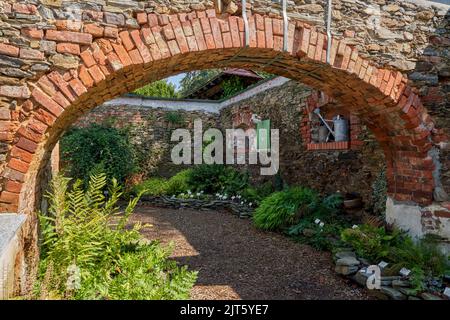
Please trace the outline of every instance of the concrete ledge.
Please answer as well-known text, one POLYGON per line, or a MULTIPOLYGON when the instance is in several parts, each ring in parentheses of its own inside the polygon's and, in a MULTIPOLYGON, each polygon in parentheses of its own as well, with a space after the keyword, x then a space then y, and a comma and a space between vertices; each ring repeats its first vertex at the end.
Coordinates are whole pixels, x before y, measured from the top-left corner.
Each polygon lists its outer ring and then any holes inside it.
POLYGON ((176 99, 152 97, 144 97, 129 95, 117 98, 104 103, 103 105, 110 106, 133 106, 149 108, 161 108, 167 110, 199 111, 219 114, 220 110, 233 104, 251 97, 272 88, 278 87, 291 80, 280 76, 262 82, 251 87, 244 91, 224 100, 208 100, 186 99, 176 99))
POLYGON ((0 300, 7 299, 18 293, 22 288, 20 279, 25 280, 25 263, 23 257, 23 251, 21 231, 26 219, 26 215, 20 214, 0 214, 0 300))

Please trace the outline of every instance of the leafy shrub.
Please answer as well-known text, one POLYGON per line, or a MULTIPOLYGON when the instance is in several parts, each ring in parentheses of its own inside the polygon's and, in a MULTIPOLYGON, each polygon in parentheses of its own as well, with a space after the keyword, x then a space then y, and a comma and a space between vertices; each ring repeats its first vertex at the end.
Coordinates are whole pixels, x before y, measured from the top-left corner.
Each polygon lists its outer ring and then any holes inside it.
POLYGON ((341 245, 340 236, 342 230, 351 226, 352 219, 339 214, 343 199, 342 195, 338 194, 333 194, 324 198, 319 206, 317 206, 313 213, 309 215, 303 216, 301 220, 295 225, 291 226, 287 231, 287 235, 294 237, 297 241, 308 244, 320 250, 331 250, 336 246, 341 245))
POLYGON ((224 165, 214 164, 209 165, 207 164, 203 164, 194 167, 188 178, 188 183, 194 191, 203 191, 208 194, 214 194, 218 192, 225 193, 229 195, 238 193, 245 189, 248 185, 248 174, 242 173, 231 167, 228 167, 224 165))
POLYGON ((144 195, 153 196, 159 196, 167 194, 167 190, 168 186, 167 180, 166 180, 162 178, 151 178, 147 180, 146 180, 140 184, 135 186, 133 190, 135 194, 143 193, 144 195))
POLYGON ((74 128, 67 132, 61 139, 62 160, 66 165, 66 170, 69 176, 88 182, 92 170, 101 170, 105 172, 109 178, 115 178, 122 183, 129 175, 137 170, 135 158, 135 152, 129 141, 127 133, 112 127, 94 124, 85 128, 74 128))
POLYGON ((263 200, 260 205, 255 211, 253 217, 255 225, 260 228, 266 230, 277 230, 297 224, 300 217, 313 212, 319 206, 319 197, 317 193, 309 188, 296 187, 292 187, 279 192, 276 192, 263 200))
POLYGON ((133 189, 133 193, 137 194, 141 192, 146 195, 152 196, 173 195, 177 195, 185 192, 190 189, 188 182, 190 175, 192 170, 188 169, 179 172, 168 180, 163 178, 151 178, 137 185, 133 189))
POLYGON ((41 259, 39 273, 34 292, 34 298, 97 299, 186 299, 196 279, 196 273, 187 271, 185 267, 179 268, 175 261, 167 259, 171 253, 156 242, 143 241, 139 232, 143 226, 137 224, 130 229, 127 224, 139 197, 132 199, 121 214, 116 203, 121 195, 121 189, 114 178, 109 188, 109 197, 105 198, 103 191, 106 185, 106 175, 92 175, 85 192, 81 187, 81 182, 77 181, 69 192, 68 187, 69 179, 58 176, 52 182, 49 197, 49 215, 40 215, 42 236, 41 259))
POLYGON ((191 169, 187 169, 179 172, 168 180, 167 183, 166 193, 169 195, 177 195, 181 193, 187 192, 190 188, 189 183, 188 185, 189 178, 192 172, 192 170, 191 169))
POLYGON ((264 199, 274 192, 275 190, 273 185, 271 181, 267 181, 262 184, 258 186, 255 187, 251 186, 243 190, 242 194, 243 198, 249 202, 250 202, 258 204, 264 199))
POLYGON ((402 239, 399 243, 391 247, 387 259, 393 263, 395 268, 399 270, 404 266, 412 271, 412 279, 413 285, 417 291, 423 290, 426 277, 440 277, 448 271, 450 271, 449 259, 445 257, 434 242, 426 238, 416 243, 410 237, 403 233, 402 239))
POLYGON ((223 81, 222 86, 223 93, 221 97, 221 99, 225 99, 234 95, 240 92, 245 89, 245 85, 243 80, 240 77, 234 76, 229 79, 223 81))
POLYGON ((366 224, 362 224, 358 228, 350 229, 345 229, 342 233, 342 240, 353 247, 358 255, 367 259, 373 262, 377 262, 381 259, 385 258, 389 255, 391 247, 400 244, 400 231, 396 230, 389 234, 384 227, 377 227, 366 224))

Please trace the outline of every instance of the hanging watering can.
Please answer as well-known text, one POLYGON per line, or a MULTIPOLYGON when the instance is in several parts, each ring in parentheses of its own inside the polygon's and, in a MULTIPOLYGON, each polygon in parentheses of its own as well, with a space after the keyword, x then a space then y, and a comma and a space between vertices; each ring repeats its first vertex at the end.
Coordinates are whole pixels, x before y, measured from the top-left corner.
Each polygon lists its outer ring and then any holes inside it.
POLYGON ((349 139, 349 134, 348 121, 341 116, 338 115, 338 116, 333 119, 335 137, 335 141, 337 142, 342 141, 348 141, 349 139))

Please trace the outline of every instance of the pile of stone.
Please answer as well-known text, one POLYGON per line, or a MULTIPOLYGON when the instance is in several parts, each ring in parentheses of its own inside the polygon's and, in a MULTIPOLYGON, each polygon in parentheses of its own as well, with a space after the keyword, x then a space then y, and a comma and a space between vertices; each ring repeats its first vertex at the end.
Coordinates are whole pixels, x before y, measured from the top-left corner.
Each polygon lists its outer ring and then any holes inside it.
POLYGON ((232 212, 232 213, 240 218, 248 218, 252 216, 253 212, 253 208, 243 204, 238 203, 232 200, 204 199, 185 199, 172 197, 162 196, 142 196, 141 201, 160 207, 180 209, 184 208, 200 210, 227 210, 232 212))
POLYGON ((338 274, 342 275, 351 280, 368 289, 368 294, 378 299, 389 300, 450 300, 450 294, 449 279, 447 275, 442 283, 438 280, 433 280, 432 287, 436 289, 432 292, 418 292, 412 288, 410 274, 410 270, 404 268, 400 270, 399 275, 386 275, 384 271, 389 263, 381 262, 377 265, 372 267, 379 268, 380 272, 379 281, 379 288, 376 287, 375 282, 374 272, 371 268, 371 264, 365 259, 357 257, 355 253, 350 249, 342 249, 336 253, 334 257, 335 261, 335 270, 338 274), (447 281, 447 285, 443 284, 447 281))

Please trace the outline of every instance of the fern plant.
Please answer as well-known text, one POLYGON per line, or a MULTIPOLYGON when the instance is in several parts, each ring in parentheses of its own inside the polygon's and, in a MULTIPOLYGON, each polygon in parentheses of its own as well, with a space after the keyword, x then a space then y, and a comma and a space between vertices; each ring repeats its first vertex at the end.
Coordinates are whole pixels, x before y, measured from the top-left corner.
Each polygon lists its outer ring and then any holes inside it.
POLYGON ((311 189, 299 187, 292 187, 279 192, 276 192, 264 199, 254 213, 253 218, 255 225, 260 228, 266 230, 277 230, 297 224, 300 217, 310 213, 317 209, 320 203, 318 194, 311 189))
POLYGON ((70 179, 58 176, 51 182, 51 190, 47 196, 49 200, 48 215, 40 214, 41 230, 41 259, 38 279, 35 285, 34 298, 87 299, 184 299, 189 297, 189 292, 196 280, 196 272, 189 271, 184 267, 178 267, 174 261, 168 259, 170 251, 161 247, 157 242, 147 243, 141 238, 140 231, 144 226, 138 223, 129 229, 129 219, 140 197, 132 198, 122 212, 117 204, 122 192, 117 180, 113 179, 108 189, 108 198, 104 193, 107 183, 106 174, 92 175, 85 191, 80 181, 75 182, 70 191, 68 187, 70 179))

